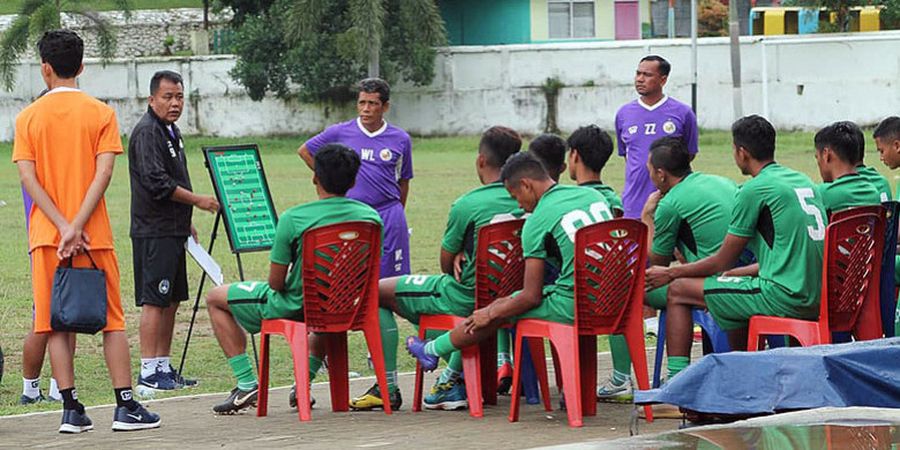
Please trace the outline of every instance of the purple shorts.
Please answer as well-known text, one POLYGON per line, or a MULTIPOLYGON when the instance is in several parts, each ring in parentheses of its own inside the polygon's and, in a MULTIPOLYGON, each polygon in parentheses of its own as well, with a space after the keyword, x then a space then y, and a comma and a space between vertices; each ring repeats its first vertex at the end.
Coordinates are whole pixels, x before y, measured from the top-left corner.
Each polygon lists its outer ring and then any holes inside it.
POLYGON ((409 231, 402 203, 397 202, 377 209, 384 224, 383 251, 381 261, 380 274, 381 278, 385 278, 410 274, 409 243, 409 231))

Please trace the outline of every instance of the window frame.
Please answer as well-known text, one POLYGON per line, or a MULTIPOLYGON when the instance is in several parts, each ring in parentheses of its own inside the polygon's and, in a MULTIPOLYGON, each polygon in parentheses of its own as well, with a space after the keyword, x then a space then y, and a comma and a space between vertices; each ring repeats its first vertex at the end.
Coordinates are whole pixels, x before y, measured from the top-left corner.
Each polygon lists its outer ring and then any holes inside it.
POLYGON ((547 0, 547 24, 548 22, 547 35, 549 40, 585 40, 596 39, 596 20, 597 4, 596 0, 547 0), (565 4, 569 6, 568 17, 569 24, 567 37, 551 37, 550 22, 550 8, 552 4, 565 4), (592 8, 591 22, 593 33, 591 36, 579 37, 575 37, 575 24, 574 20, 575 4, 590 4, 592 8))

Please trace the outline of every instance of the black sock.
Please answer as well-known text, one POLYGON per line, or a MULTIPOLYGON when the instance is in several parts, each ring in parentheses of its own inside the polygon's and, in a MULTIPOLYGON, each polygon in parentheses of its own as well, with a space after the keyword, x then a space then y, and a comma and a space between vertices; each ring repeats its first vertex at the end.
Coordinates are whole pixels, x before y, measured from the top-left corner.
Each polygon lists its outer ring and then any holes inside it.
POLYGON ((64 409, 70 410, 74 409, 82 413, 84 412, 84 407, 77 399, 77 392, 73 386, 72 388, 64 389, 59 390, 61 396, 63 400, 64 409))
POLYGON ((137 408, 138 404, 133 398, 133 394, 131 386, 121 388, 117 388, 114 390, 117 404, 117 406, 122 407, 122 406, 126 407, 130 410, 133 410, 137 408))

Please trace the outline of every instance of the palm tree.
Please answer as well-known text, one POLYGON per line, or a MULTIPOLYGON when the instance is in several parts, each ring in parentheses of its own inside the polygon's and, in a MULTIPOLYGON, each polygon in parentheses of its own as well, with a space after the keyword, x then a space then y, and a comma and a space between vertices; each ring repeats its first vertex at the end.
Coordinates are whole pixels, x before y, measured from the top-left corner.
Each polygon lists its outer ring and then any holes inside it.
MULTIPOLYGON (((94 11, 87 10, 83 5, 87 0, 23 0, 17 17, 0 37, 0 81, 8 92, 15 88, 15 67, 31 42, 35 41, 46 31, 60 28, 62 12, 82 17, 94 25, 98 38, 98 46, 102 61, 106 62, 114 56, 116 45, 115 35, 110 25, 94 11)), ((124 12, 126 19, 130 17, 130 0, 112 0, 116 7, 124 12)))

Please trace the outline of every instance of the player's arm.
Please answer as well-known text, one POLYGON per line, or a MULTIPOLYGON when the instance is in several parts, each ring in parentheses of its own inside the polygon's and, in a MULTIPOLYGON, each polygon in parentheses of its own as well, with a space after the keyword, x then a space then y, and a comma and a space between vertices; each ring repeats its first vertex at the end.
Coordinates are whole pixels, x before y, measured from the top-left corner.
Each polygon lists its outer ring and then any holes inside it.
POLYGON ((525 258, 525 270, 524 287, 517 295, 505 297, 497 300, 487 307, 475 311, 464 323, 467 334, 471 333, 487 325, 493 321, 511 318, 522 314, 540 305, 543 300, 543 287, 545 260, 538 258, 525 258))
POLYGON ((440 266, 442 273, 447 274, 453 275, 455 272, 454 268, 455 260, 457 255, 441 247, 440 256, 440 266))
POLYGON ((63 228, 69 225, 68 221, 62 214, 37 179, 35 167, 35 162, 31 160, 19 160, 16 163, 18 169, 20 180, 26 191, 38 207, 51 221, 58 230, 62 233, 63 228))
POLYGON ((314 170, 315 164, 313 156, 310 152, 305 142, 298 148, 297 152, 299 156, 311 170, 314 170))
POLYGON ((406 207, 409 190, 409 179, 400 179, 398 183, 400 191, 400 201, 404 208, 406 207))
POLYGON ((102 198, 108 186, 112 176, 116 153, 107 152, 96 155, 96 165, 94 177, 87 191, 79 209, 70 225, 62 231, 57 254, 62 258, 71 256, 81 248, 89 249, 90 237, 82 230, 102 198))
POLYGON ((640 218, 641 222, 644 223, 648 230, 647 237, 648 256, 652 256, 650 249, 652 247, 655 231, 655 223, 654 218, 661 195, 660 191, 656 191, 651 193, 643 207, 640 218))
POLYGON ((755 263, 749 265, 732 269, 727 271, 722 274, 728 276, 734 277, 747 276, 759 276, 759 264, 755 263))
POLYGON ((270 265, 270 271, 268 279, 268 283, 270 288, 278 292, 284 292, 286 277, 288 273, 288 266, 272 262, 270 265))
POLYGON ((667 284, 676 278, 703 278, 723 272, 733 267, 748 243, 749 238, 737 236, 729 233, 718 251, 713 255, 692 263, 670 267, 662 267, 654 266, 647 269, 646 280, 647 289, 653 289, 667 284))
POLYGON ((194 206, 212 213, 219 211, 219 204, 215 196, 201 195, 196 194, 181 186, 176 186, 170 197, 170 199, 177 202, 194 206))

